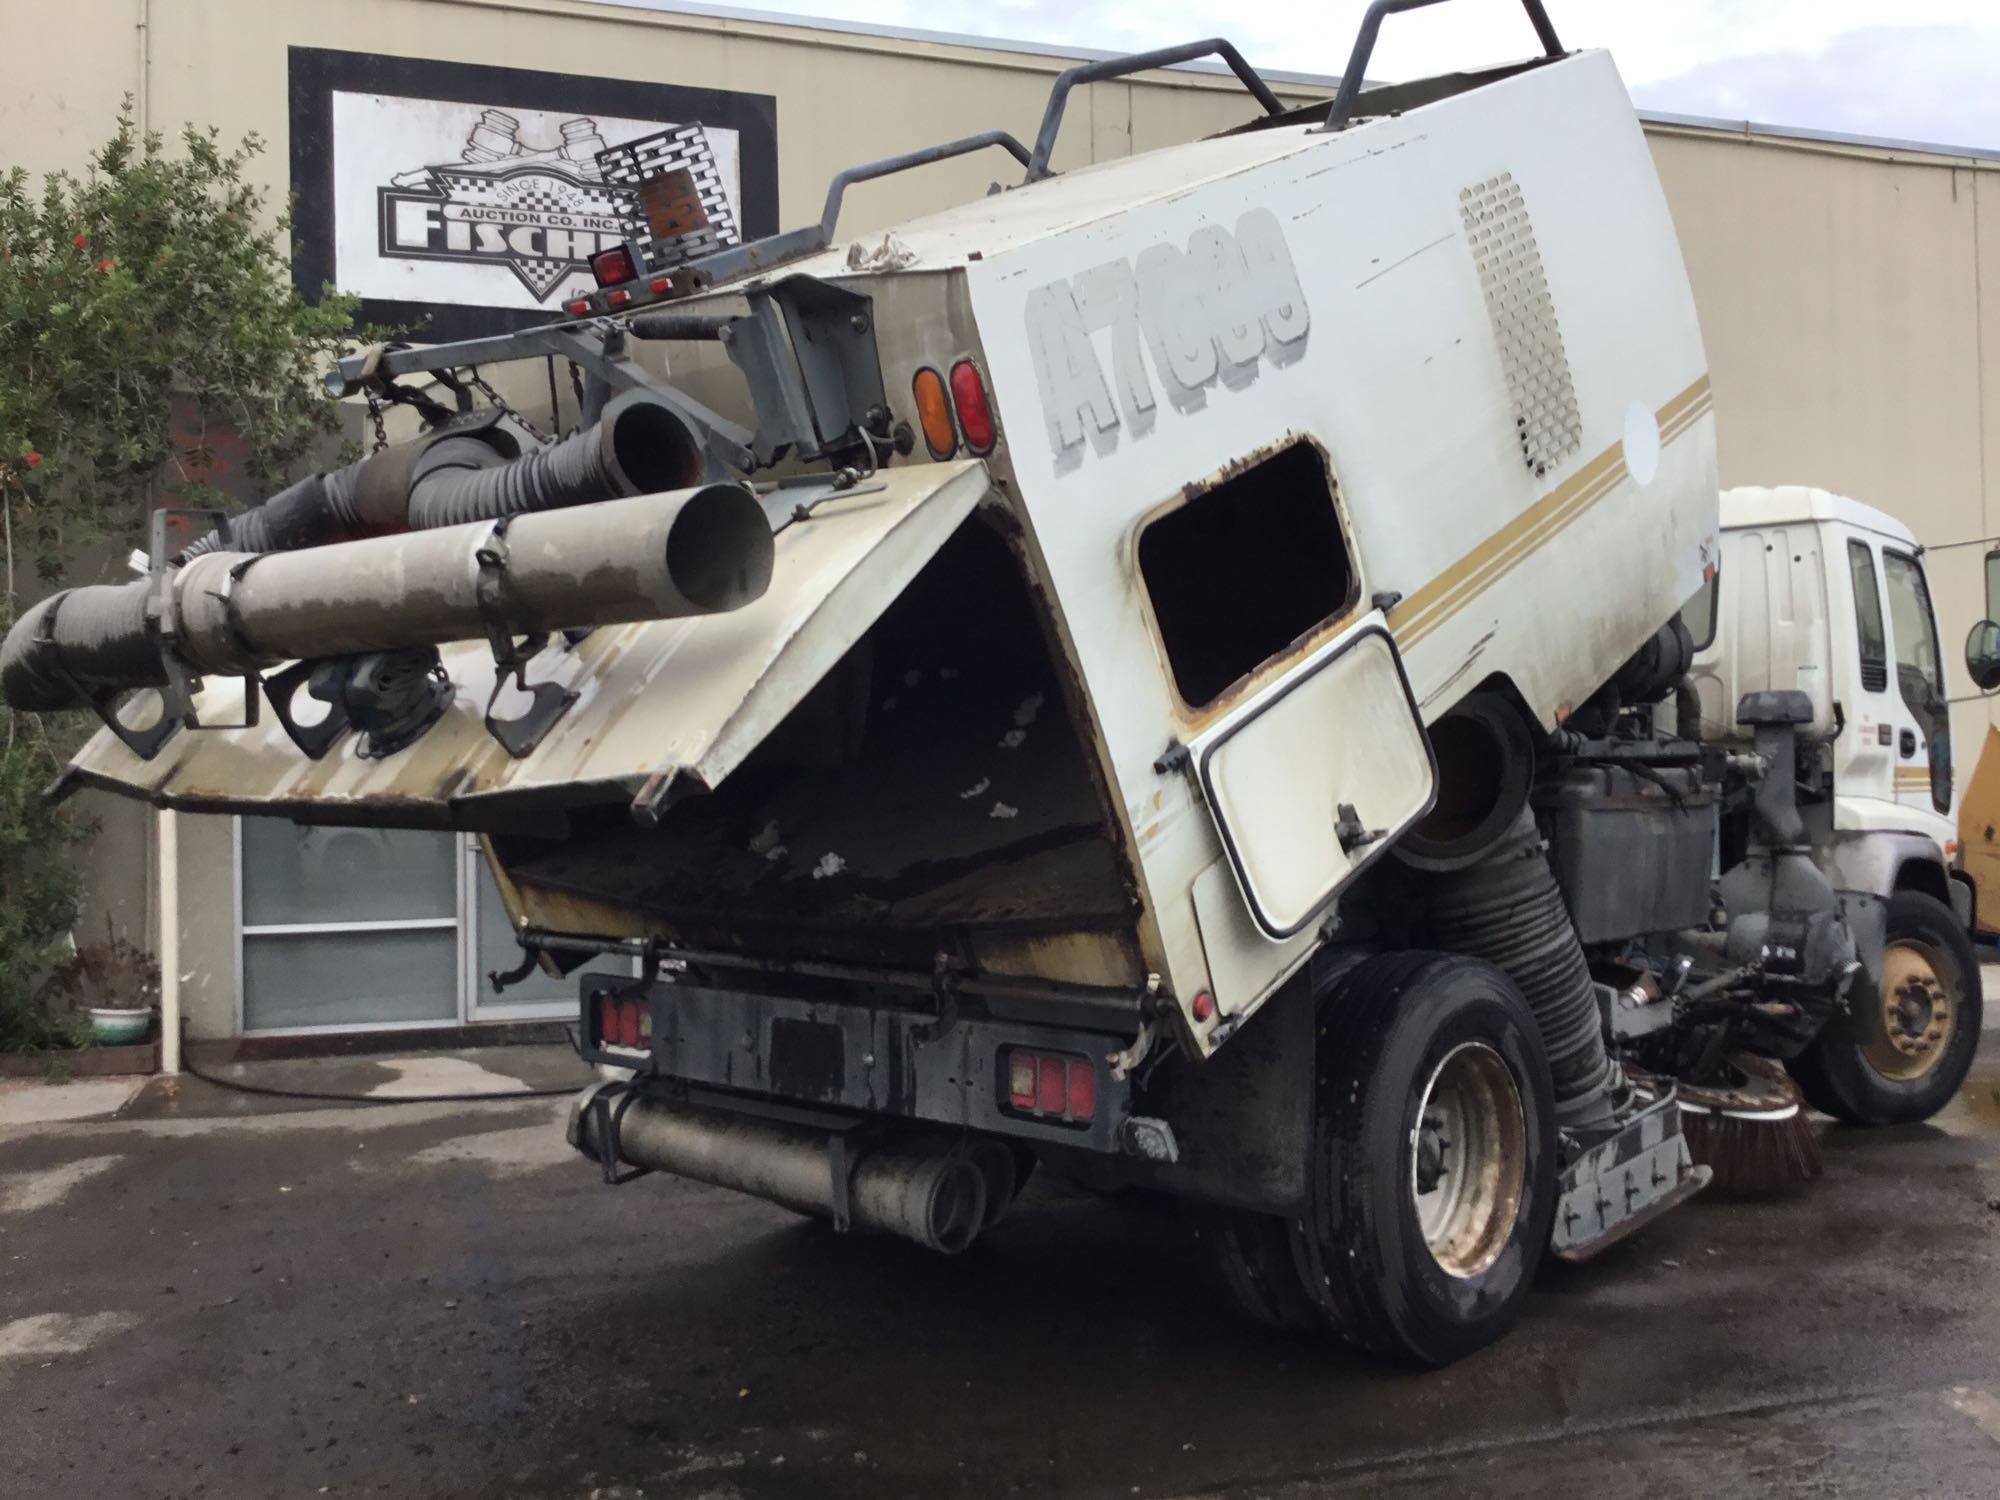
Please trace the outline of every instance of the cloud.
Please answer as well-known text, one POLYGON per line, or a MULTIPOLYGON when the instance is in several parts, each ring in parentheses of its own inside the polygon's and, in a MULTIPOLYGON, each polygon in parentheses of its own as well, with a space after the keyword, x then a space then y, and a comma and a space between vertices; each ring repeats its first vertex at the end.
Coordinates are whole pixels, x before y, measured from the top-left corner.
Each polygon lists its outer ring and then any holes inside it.
MULTIPOLYGON (((1886 25, 1881 0, 1675 0, 1668 4, 1613 0, 1545 0, 1565 46, 1609 48, 1640 102, 1653 108, 1831 130, 2000 147, 2000 104, 1989 80, 2000 66, 2000 19, 1994 0, 1900 0, 1886 25)), ((1236 42, 1253 64, 1276 71, 1338 74, 1345 62, 1367 0, 1266 0, 1254 7, 1203 0, 988 0, 730 0, 739 7, 1104 51, 1135 51, 1221 34, 1236 42)), ((1372 78, 1398 79, 1528 55, 1537 44, 1518 0, 1456 0, 1387 18, 1369 71, 1372 78)))
POLYGON ((1955 25, 1915 27, 1876 26, 1849 31, 1810 53, 1793 50, 1765 52, 1704 63, 1676 76, 1633 86, 1635 98, 1644 108, 2000 150, 2000 98, 1991 85, 2000 64, 2000 31, 1983 27, 1955 25))

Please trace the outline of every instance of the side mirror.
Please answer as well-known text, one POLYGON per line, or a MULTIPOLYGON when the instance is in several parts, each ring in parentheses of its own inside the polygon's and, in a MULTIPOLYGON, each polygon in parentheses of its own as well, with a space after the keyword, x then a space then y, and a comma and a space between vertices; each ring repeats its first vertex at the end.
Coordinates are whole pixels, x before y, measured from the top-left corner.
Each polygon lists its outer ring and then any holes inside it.
POLYGON ((2000 687, 2000 625, 1989 618, 1973 626, 1968 635, 1965 646, 1965 662, 1969 677, 1981 692, 1990 692, 2000 687))

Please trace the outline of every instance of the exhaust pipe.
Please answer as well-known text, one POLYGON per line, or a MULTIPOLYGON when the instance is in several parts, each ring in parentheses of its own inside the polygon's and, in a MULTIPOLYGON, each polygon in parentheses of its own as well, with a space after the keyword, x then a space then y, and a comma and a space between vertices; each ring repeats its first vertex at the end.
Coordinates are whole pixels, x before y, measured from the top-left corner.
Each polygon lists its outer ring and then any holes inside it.
MULTIPOLYGON (((833 1217, 834 1205, 827 1132, 801 1126, 669 1106, 641 1097, 623 1105, 618 1130, 619 1164, 653 1169, 753 1195, 810 1215, 833 1217)), ((961 1253, 989 1222, 987 1177, 973 1157, 933 1140, 912 1138, 873 1145, 850 1171, 848 1215, 854 1227, 901 1236, 942 1254, 961 1253)), ((570 1144, 591 1160, 602 1162, 601 1112, 591 1106, 606 1082, 586 1088, 571 1105, 567 1134, 570 1144)))

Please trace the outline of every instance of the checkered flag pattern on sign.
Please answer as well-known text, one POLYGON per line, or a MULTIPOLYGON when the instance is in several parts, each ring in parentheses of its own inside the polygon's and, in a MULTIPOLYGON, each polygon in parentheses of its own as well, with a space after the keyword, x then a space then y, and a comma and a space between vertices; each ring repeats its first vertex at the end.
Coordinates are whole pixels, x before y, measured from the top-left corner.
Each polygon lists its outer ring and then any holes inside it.
POLYGON ((596 155, 607 186, 618 190, 618 211, 625 221, 628 236, 646 246, 651 269, 668 269, 740 241, 740 233, 706 129, 698 122, 619 144, 596 155), (690 174, 708 223, 699 229, 662 238, 654 236, 639 194, 641 183, 679 169, 690 174))

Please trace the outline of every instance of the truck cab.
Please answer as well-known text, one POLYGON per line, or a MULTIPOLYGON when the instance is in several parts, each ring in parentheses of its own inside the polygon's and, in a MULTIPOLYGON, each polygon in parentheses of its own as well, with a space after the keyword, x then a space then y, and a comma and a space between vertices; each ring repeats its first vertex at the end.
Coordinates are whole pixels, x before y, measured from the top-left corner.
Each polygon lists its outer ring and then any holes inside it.
POLYGON ((1962 920, 1970 920, 1970 886, 1948 875, 1957 849, 1950 730, 1941 641, 1918 543, 1902 522, 1869 505, 1815 487, 1791 486, 1729 488, 1721 496, 1721 566, 1708 594, 1691 613, 1696 639, 1709 638, 1694 667, 1703 740, 1731 743, 1743 735, 1730 710, 1749 692, 1800 690, 1813 706, 1803 737, 1822 739, 1829 785, 1803 809, 1815 834, 1830 844, 1843 887, 1881 891, 1913 887, 1950 902, 1962 920))

